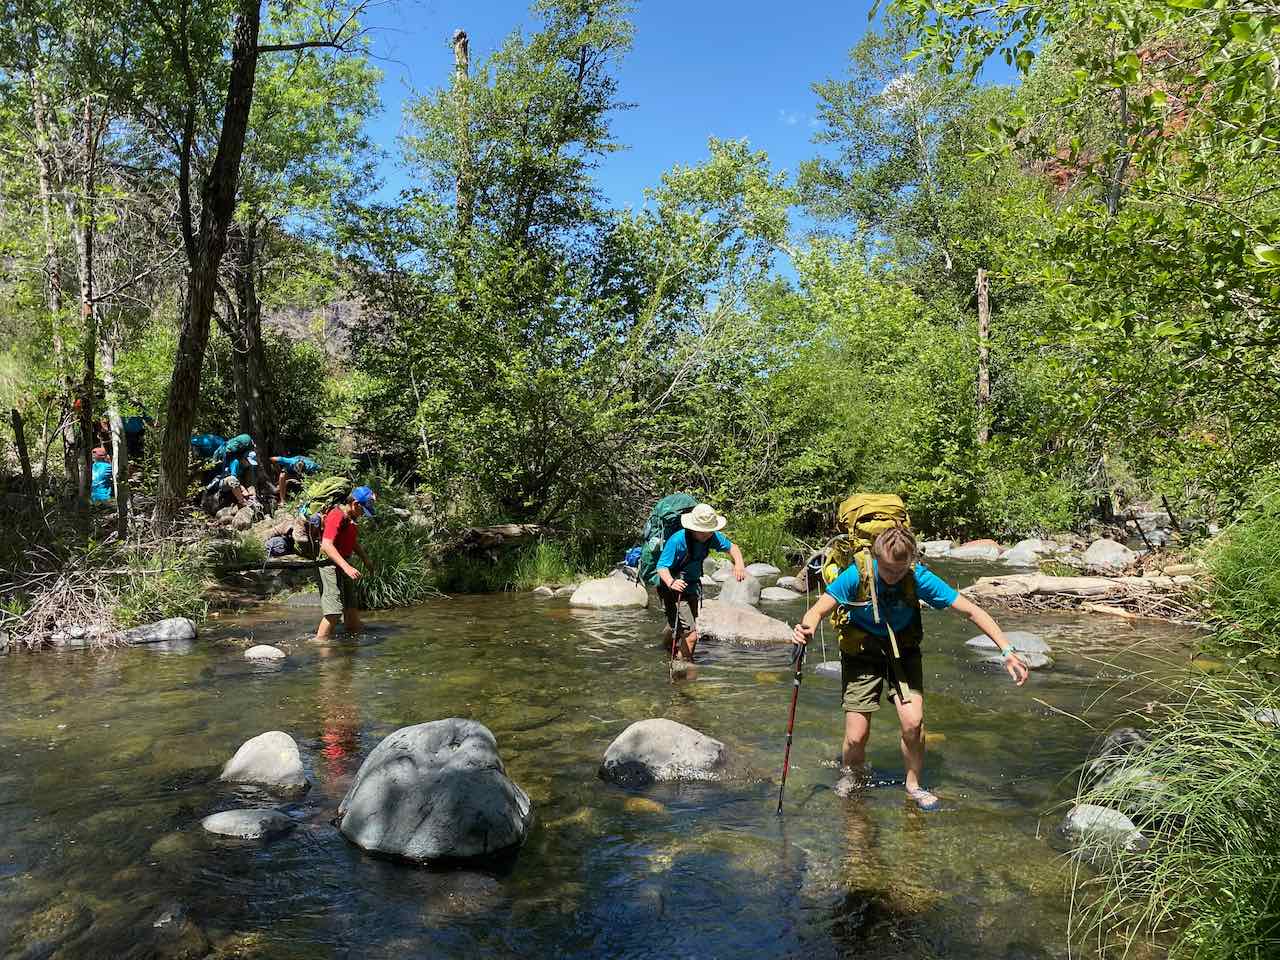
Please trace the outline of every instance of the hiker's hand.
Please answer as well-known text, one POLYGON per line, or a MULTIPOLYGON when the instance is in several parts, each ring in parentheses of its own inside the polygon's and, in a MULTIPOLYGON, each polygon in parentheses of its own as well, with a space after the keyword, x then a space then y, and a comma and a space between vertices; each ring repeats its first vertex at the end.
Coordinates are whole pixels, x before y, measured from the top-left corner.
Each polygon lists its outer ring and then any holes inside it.
POLYGON ((734 565, 733 574, 738 582, 745 579, 747 572, 745 566, 740 563, 734 565))
POLYGON ((361 575, 360 571, 352 565, 347 564, 344 571, 347 576, 353 581, 360 579, 361 575))
POLYGON ((1018 686, 1023 686, 1029 675, 1029 669, 1023 661, 1015 653, 1006 659, 1004 663, 1005 669, 1018 686))
POLYGON ((793 644, 806 645, 809 639, 811 639, 814 633, 814 628, 803 623, 799 623, 794 627, 793 638, 793 644))
POLYGON ((678 594, 683 594, 687 588, 687 582, 682 578, 678 578, 672 580, 669 586, 672 591, 678 594))

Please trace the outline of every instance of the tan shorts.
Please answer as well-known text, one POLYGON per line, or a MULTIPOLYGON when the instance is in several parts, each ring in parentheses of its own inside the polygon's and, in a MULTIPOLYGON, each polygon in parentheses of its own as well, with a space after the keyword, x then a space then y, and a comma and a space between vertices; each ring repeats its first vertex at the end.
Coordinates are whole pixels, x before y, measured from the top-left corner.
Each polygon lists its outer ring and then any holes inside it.
MULTIPOLYGON (((897 701, 899 695, 891 658, 875 653, 848 654, 841 652, 842 680, 842 705, 845 713, 870 713, 879 711, 882 691, 887 687, 890 701, 897 701)), ((917 646, 904 650, 898 667, 912 697, 922 696, 923 688, 921 649, 917 646)))
POLYGON ((319 568, 321 584, 321 611, 323 616, 340 616, 348 609, 358 609, 358 604, 354 581, 335 566, 327 565, 319 568))

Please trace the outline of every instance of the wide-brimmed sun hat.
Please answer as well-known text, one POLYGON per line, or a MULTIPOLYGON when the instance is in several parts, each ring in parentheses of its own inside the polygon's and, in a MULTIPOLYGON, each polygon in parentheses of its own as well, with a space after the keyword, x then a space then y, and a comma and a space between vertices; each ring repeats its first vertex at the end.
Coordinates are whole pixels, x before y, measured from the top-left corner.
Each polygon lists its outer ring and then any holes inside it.
POLYGON ((686 529, 701 532, 713 532, 723 529, 728 521, 723 515, 719 515, 711 505, 702 502, 681 516, 681 524, 686 529))

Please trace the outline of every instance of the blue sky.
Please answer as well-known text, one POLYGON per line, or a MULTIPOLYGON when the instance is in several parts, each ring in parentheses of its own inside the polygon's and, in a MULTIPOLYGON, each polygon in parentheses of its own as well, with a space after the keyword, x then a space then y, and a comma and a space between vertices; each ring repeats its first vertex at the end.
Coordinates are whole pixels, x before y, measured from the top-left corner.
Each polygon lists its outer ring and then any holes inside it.
MULTIPOLYGON (((615 116, 615 137, 629 149, 605 159, 597 178, 602 191, 615 206, 641 205, 644 190, 675 164, 692 164, 705 158, 708 136, 749 139, 754 147, 766 149, 775 168, 794 173, 799 162, 813 155, 814 81, 843 75, 848 51, 867 30, 868 1, 807 0, 794 5, 756 0, 639 0, 634 10, 635 44, 618 72, 621 98, 636 106, 615 116)), ((372 124, 371 134, 394 157, 403 103, 413 90, 427 91, 446 82, 453 65, 449 38, 459 26, 469 33, 473 65, 482 62, 512 29, 534 25, 523 0, 405 0, 382 8, 371 22, 373 51, 386 75, 383 85, 384 114, 372 124)), ((404 175, 389 158, 382 170, 391 193, 404 184, 404 175)))

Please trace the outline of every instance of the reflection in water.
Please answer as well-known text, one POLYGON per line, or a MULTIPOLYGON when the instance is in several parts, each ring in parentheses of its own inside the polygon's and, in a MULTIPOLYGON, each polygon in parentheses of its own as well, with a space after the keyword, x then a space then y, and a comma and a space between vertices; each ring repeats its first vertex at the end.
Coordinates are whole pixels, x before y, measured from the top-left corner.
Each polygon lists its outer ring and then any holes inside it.
MULTIPOLYGON (((924 816, 903 802, 896 731, 873 731, 868 755, 878 777, 859 797, 843 800, 832 793, 841 722, 836 681, 807 675, 799 698, 785 816, 774 815, 790 691, 788 651, 700 643, 699 677, 674 684, 655 639, 661 632, 661 611, 571 612, 566 605, 502 596, 442 601, 371 624, 373 636, 319 647, 295 638, 310 631, 308 612, 269 608, 234 625, 235 634, 289 648, 288 666, 266 671, 244 664, 237 647, 200 641, 189 655, 142 651, 0 659, 0 957, 218 956, 277 958, 536 957, 937 957, 1065 957, 1066 908, 1059 860, 1042 839, 1041 813, 1052 808, 1095 734, 1065 712, 1106 727, 1151 667, 1150 648, 1123 651, 1100 681, 1098 625, 1010 616, 1004 626, 1045 633, 1061 669, 1036 675, 1023 692, 975 666, 963 624, 940 615, 929 623, 930 723, 946 736, 930 742, 929 778, 949 800, 945 812, 924 816), (472 717, 493 729, 509 773, 534 799, 536 819, 524 848, 501 870, 425 870, 368 856, 344 840, 330 822, 361 761, 382 737, 401 726, 449 716, 472 717), (654 786, 633 792, 600 782, 596 771, 608 743, 633 720, 661 716, 681 721, 727 743, 735 778, 726 783, 654 786), (218 783, 217 771, 244 739, 278 728, 298 739, 314 789, 294 804, 218 783), (198 820, 214 811, 261 804, 279 806, 300 822, 291 834, 269 845, 215 843, 201 834, 198 820)), ((1179 644, 1172 631, 1126 629, 1125 643, 1179 644)))

